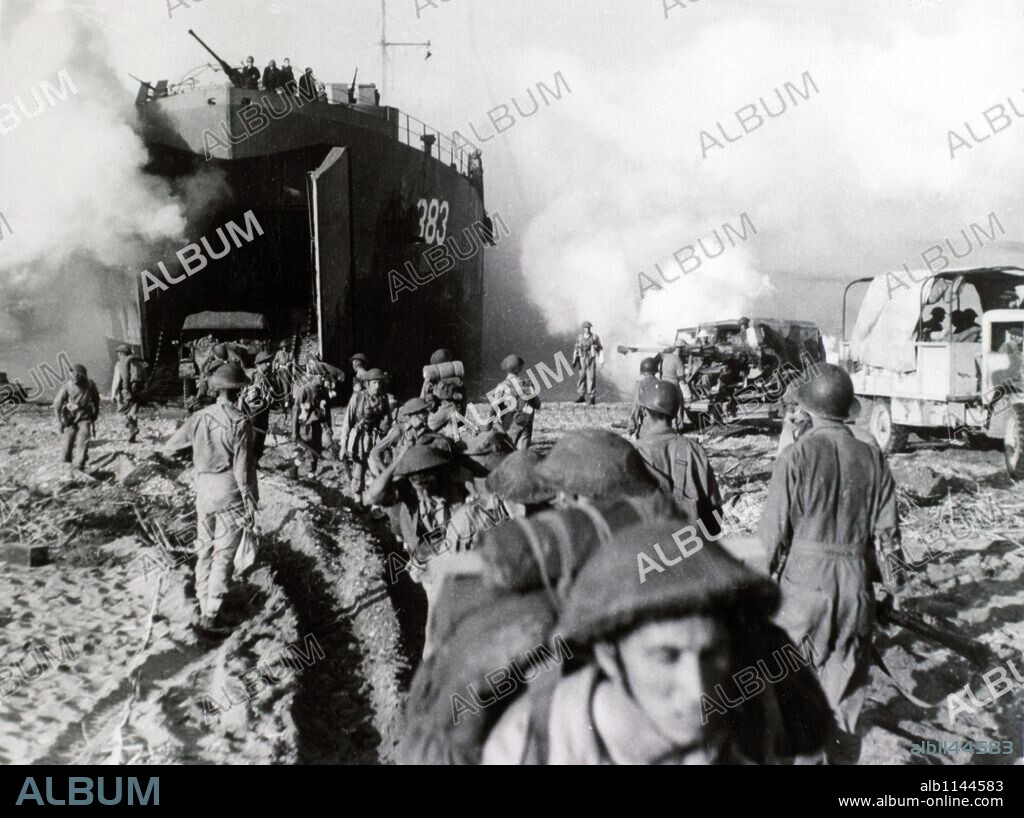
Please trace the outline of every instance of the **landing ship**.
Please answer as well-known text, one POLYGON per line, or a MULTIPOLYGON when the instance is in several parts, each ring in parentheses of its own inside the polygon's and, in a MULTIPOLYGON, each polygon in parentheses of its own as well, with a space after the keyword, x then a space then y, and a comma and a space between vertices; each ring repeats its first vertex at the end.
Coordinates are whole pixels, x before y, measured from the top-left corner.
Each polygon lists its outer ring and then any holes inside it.
POLYGON ((484 207, 483 174, 479 155, 465 152, 448 137, 396 108, 380 104, 380 95, 373 84, 325 84, 311 98, 284 89, 269 91, 246 88, 240 73, 215 55, 227 79, 218 85, 141 83, 136 101, 143 137, 151 158, 147 171, 166 179, 188 205, 200 189, 212 205, 189 208, 188 243, 209 237, 208 265, 187 276, 174 257, 153 260, 147 270, 169 286, 157 288, 139 272, 139 288, 115 312, 108 341, 132 343, 155 368, 174 372, 182 326, 187 316, 206 311, 255 313, 266 317, 274 345, 286 340, 295 352, 320 354, 325 361, 340 365, 358 351, 392 374, 395 391, 412 391, 433 348, 448 347, 464 362, 467 373, 480 372, 484 250, 494 240, 484 207), (217 231, 230 223, 247 227, 250 240, 222 245, 217 231), (438 262, 438 252, 455 244, 459 252, 438 262), (171 276, 161 276, 156 263, 163 260, 171 276))

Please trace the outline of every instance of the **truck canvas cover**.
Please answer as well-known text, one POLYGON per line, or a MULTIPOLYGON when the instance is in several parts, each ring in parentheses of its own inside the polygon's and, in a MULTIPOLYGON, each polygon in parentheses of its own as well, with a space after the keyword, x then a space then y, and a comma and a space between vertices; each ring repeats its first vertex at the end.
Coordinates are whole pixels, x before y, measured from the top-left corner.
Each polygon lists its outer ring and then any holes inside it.
POLYGON ((931 288, 934 281, 931 277, 919 282, 907 276, 900 279, 907 286, 890 289, 888 275, 879 275, 870 283, 852 332, 850 344, 851 358, 866 366, 878 367, 899 372, 910 372, 916 370, 917 362, 914 335, 922 312, 923 292, 931 288))

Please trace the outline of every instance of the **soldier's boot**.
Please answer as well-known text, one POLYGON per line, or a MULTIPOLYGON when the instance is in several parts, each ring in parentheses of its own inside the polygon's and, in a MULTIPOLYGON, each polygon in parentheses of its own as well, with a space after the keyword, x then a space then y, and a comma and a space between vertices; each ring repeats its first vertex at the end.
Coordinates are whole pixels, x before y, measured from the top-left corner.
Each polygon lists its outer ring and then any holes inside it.
POLYGON ((580 395, 574 403, 579 404, 583 404, 587 401, 584 395, 580 395))
POLYGON ((195 628, 200 635, 213 639, 223 639, 231 634, 232 628, 224 623, 221 616, 218 614, 213 616, 207 615, 200 616, 199 621, 195 628))
POLYGON ((592 396, 589 401, 589 404, 592 406, 596 405, 596 396, 592 396))

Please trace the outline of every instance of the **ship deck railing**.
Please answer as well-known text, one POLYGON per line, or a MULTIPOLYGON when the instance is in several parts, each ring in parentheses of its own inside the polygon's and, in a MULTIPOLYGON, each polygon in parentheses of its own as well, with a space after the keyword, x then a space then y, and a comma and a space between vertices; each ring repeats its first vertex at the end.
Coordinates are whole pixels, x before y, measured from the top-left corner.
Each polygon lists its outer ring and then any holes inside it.
MULTIPOLYGON (((345 107, 360 114, 392 122, 392 111, 397 117, 395 135, 399 142, 415 149, 426 150, 426 137, 433 136, 435 144, 430 152, 433 157, 449 165, 462 174, 468 176, 469 157, 464 149, 457 144, 451 137, 426 123, 396 108, 364 103, 353 104, 333 97, 342 90, 347 94, 349 86, 331 83, 325 85, 325 94, 317 101, 321 104, 345 107)), ((199 85, 194 77, 181 82, 169 85, 165 82, 158 83, 156 87, 150 86, 151 92, 145 102, 151 102, 163 97, 169 97, 203 90, 207 85, 199 85)))

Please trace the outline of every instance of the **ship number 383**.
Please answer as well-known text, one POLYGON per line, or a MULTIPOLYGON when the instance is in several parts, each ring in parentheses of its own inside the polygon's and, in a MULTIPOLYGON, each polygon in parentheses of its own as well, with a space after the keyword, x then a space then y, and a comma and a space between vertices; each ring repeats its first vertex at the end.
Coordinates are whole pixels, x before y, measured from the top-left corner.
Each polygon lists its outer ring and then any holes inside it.
POLYGON ((450 211, 449 202, 436 199, 424 199, 418 201, 417 206, 420 216, 419 226, 420 230, 419 234, 427 244, 442 244, 447 236, 447 224, 450 211))

